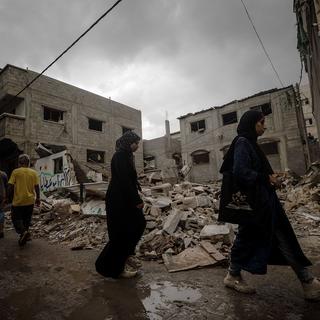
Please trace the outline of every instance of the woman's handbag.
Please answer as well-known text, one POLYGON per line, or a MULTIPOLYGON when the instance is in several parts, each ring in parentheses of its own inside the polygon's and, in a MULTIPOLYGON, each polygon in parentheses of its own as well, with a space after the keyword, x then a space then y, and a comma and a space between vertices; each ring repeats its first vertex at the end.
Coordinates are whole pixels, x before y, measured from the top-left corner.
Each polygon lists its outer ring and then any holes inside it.
POLYGON ((251 202, 248 198, 248 194, 246 194, 240 191, 235 184, 233 174, 230 172, 224 172, 223 177, 221 189, 220 202, 219 210, 218 221, 231 223, 234 224, 247 224, 253 222, 255 215, 255 211, 252 207, 251 202))

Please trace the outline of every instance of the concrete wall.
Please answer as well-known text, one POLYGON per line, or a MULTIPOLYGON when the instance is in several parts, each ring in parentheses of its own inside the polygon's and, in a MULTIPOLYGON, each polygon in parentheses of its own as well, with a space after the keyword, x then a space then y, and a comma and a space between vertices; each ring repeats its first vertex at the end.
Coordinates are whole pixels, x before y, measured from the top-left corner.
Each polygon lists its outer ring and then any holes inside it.
MULTIPOLYGON (((37 156, 34 150, 35 144, 39 143, 59 145, 65 145, 70 151, 73 158, 84 165, 87 161, 87 149, 105 152, 105 161, 103 165, 108 171, 110 167, 110 161, 114 151, 115 142, 122 134, 122 126, 134 129, 137 134, 142 137, 141 111, 92 93, 45 76, 41 76, 35 83, 21 94, 23 100, 16 109, 19 114, 24 112, 25 120, 24 134, 25 146, 24 151, 28 153, 33 157, 37 156), (62 123, 43 120, 43 106, 64 111, 62 123), (102 132, 90 130, 88 126, 88 118, 103 121, 103 128, 102 132)), ((0 73, 0 97, 7 95, 14 95, 29 81, 35 77, 36 73, 7 65, 0 73)), ((136 166, 138 171, 143 171, 143 147, 136 152, 136 166)), ((6 103, 0 99, 0 111, 4 113, 3 107, 6 103)))
POLYGON ((66 150, 61 152, 57 153, 47 157, 42 158, 37 160, 35 164, 35 169, 39 174, 40 182, 40 186, 42 191, 50 191, 55 190, 60 187, 68 186, 73 185, 77 183, 71 157, 68 154, 66 150), (54 160, 60 158, 62 159, 62 172, 55 172, 54 167, 54 160))
POLYGON ((168 159, 173 159, 172 156, 175 153, 181 154, 181 144, 179 140, 170 138, 170 142, 169 144, 168 139, 167 135, 162 137, 148 140, 143 140, 143 148, 145 156, 155 156, 155 164, 156 168, 161 170, 163 165, 166 164, 168 159))
POLYGON ((315 118, 313 114, 312 105, 312 98, 309 84, 305 84, 300 87, 300 94, 304 117, 305 118, 306 126, 307 133, 310 133, 313 137, 318 138, 318 133, 315 118))
POLYGON ((272 113, 266 116, 266 124, 267 130, 265 134, 259 139, 260 143, 276 143, 279 154, 274 154, 267 156, 276 171, 282 171, 288 168, 300 174, 304 173, 306 168, 306 159, 303 151, 305 147, 302 143, 302 139, 297 120, 295 96, 293 87, 291 86, 281 90, 271 90, 239 101, 235 101, 222 107, 208 109, 198 113, 180 117, 181 139, 182 156, 184 164, 193 165, 189 177, 191 181, 200 182, 205 182, 220 178, 219 170, 223 161, 223 157, 224 153, 228 148, 236 134, 236 130, 239 120, 244 113, 252 107, 271 102, 272 113), (209 163, 205 164, 192 164, 192 153, 198 150, 204 150, 209 152, 209 163), (233 111, 237 111, 237 123, 223 125, 222 115, 233 111), (205 120, 206 124, 206 129, 202 132, 191 132, 191 127, 190 122, 205 120))
POLYGON ((300 52, 301 58, 305 66, 308 76, 311 90, 313 115, 314 115, 319 137, 320 129, 320 39, 319 35, 320 31, 320 17, 315 7, 315 2, 319 3, 319 0, 294 0, 294 11, 297 15, 298 45, 298 49, 300 52))
POLYGON ((163 170, 167 170, 167 168, 172 166, 176 167, 176 163, 173 159, 173 155, 177 154, 181 157, 181 149, 180 132, 176 132, 170 135, 170 124, 167 119, 165 122, 165 130, 166 134, 164 136, 157 138, 143 141, 144 157, 148 157, 153 156, 154 158, 155 169, 163 170))

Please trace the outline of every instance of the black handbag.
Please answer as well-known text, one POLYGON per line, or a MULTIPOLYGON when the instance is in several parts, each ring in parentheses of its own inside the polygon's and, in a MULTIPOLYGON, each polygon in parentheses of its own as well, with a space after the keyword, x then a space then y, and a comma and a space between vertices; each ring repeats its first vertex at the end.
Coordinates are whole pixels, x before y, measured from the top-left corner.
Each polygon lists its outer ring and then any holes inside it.
POLYGON ((255 219, 255 211, 253 207, 252 201, 254 198, 246 192, 241 191, 237 186, 234 180, 232 172, 224 172, 223 177, 221 189, 219 210, 218 221, 231 223, 234 224, 245 224, 252 223, 255 219))

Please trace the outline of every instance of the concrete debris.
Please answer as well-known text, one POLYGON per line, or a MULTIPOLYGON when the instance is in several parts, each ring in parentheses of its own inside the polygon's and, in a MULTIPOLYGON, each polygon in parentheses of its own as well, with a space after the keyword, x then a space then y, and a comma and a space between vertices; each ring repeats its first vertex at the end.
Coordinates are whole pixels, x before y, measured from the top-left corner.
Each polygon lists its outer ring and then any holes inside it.
POLYGON ((159 185, 152 187, 151 188, 151 195, 160 195, 160 194, 165 196, 169 196, 169 191, 173 190, 172 189, 172 185, 169 183, 164 183, 166 184, 159 185))
POLYGON ((163 231, 168 234, 171 235, 173 234, 177 227, 180 220, 182 216, 182 212, 180 210, 176 209, 174 209, 169 215, 166 219, 163 227, 163 231))
POLYGON ((103 216, 103 218, 106 214, 105 206, 105 202, 106 201, 102 200, 93 199, 89 201, 83 203, 81 207, 82 212, 84 215, 88 215, 103 216))
MULTIPOLYGON (((146 230, 137 248, 137 254, 143 259, 164 261, 170 272, 189 269, 206 265, 214 265, 226 259, 229 255, 231 243, 237 230, 236 226, 218 223, 217 216, 219 207, 220 187, 220 182, 204 185, 187 182, 176 184, 163 183, 159 174, 153 171, 151 179, 144 175, 141 196, 145 202, 144 212, 147 223, 146 230)), ((35 208, 33 220, 32 231, 34 238, 42 237, 53 243, 61 243, 75 250, 101 248, 107 241, 107 227, 105 217, 105 205, 103 196, 106 189, 106 184, 86 184, 87 195, 81 205, 76 191, 66 186, 62 195, 60 190, 53 192, 48 197, 42 196, 41 208, 35 208)), ((314 163, 310 168, 306 176, 299 177, 290 172, 279 173, 278 177, 282 182, 282 188, 276 191, 298 236, 312 235, 319 236, 320 216, 320 163, 314 163)), ((8 211, 7 213, 6 228, 12 228, 8 211)))
POLYGON ((208 225, 204 226, 200 233, 200 238, 203 239, 210 239, 211 242, 214 243, 221 241, 226 244, 230 245, 232 243, 233 239, 233 238, 232 234, 228 225, 222 225, 210 224, 212 225, 208 225))

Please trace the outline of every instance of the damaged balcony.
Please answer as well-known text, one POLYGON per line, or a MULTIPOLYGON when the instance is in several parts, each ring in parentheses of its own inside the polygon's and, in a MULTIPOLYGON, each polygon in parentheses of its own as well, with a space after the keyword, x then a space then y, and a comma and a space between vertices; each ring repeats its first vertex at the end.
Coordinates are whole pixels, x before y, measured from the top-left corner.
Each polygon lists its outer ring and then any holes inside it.
POLYGON ((20 138, 25 136, 25 110, 24 99, 20 97, 16 97, 10 94, 6 93, 0 91, 0 138, 12 138, 13 140, 16 138, 20 138))
POLYGON ((5 113, 0 114, 0 139, 5 138, 9 138, 15 140, 15 138, 20 138, 25 136, 25 117, 23 116, 5 113))

